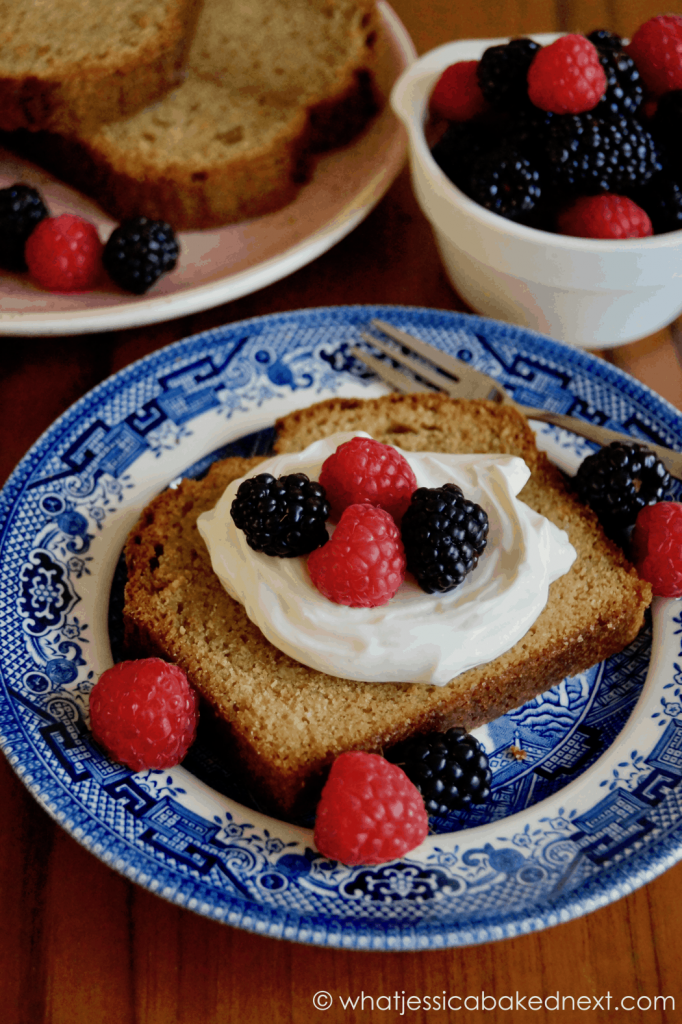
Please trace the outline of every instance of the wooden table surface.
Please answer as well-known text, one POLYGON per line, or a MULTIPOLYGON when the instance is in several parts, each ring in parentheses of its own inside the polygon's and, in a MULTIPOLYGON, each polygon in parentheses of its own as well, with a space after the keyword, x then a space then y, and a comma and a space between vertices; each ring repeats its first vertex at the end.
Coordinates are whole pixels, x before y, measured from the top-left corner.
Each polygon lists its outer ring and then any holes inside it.
MULTIPOLYGON (((682 863, 626 898, 582 918, 536 934, 475 947, 429 952, 384 954, 319 949, 256 936, 211 921, 167 903, 123 879, 74 842, 37 805, 0 756, 0 1020, 6 1024, 176 1024, 231 1022, 383 1021, 403 1019, 397 1005, 344 1011, 337 1002, 326 1014, 313 1008, 312 997, 319 989, 342 995, 479 994, 590 996, 589 1011, 516 1010, 466 1010, 468 1021, 591 1020, 682 1021, 682 930, 679 923, 682 863), (615 1015, 614 1005, 623 997, 642 998, 639 1009, 615 1015), (674 996, 676 1009, 652 1009, 656 995, 674 996)), ((412 196, 408 176, 404 171, 379 206, 351 235, 322 257, 279 283, 224 306, 157 326, 87 336, 0 339, 3 354, 0 384, 0 481, 4 480, 37 437, 67 407, 105 377, 150 352, 197 331, 260 314, 340 303, 394 303, 458 310, 466 308, 444 278, 429 229, 412 196)), ((451 0, 393 0, 420 53, 452 39, 608 27, 626 36, 659 9, 652 0, 524 0, 456 4, 451 0)), ((674 329, 602 354, 682 408, 682 372, 674 329)), ((459 1020, 457 1011, 404 1011, 406 1021, 459 1020)))

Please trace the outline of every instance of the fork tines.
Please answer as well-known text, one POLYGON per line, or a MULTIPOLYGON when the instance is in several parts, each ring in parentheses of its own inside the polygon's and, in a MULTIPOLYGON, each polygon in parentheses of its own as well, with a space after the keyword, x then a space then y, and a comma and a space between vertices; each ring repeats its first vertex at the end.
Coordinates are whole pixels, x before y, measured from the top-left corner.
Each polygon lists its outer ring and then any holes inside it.
MULTIPOLYGON (((362 338, 375 349, 409 369, 413 374, 454 398, 476 398, 483 399, 499 397, 499 390, 492 379, 470 367, 464 362, 381 320, 373 320, 371 325, 399 343, 401 349, 363 331, 359 332, 362 338), (406 349, 422 358, 417 359, 402 350, 406 349)), ((412 377, 395 368, 385 360, 378 359, 363 349, 355 348, 352 353, 394 388, 405 393, 422 392, 429 389, 412 377)))

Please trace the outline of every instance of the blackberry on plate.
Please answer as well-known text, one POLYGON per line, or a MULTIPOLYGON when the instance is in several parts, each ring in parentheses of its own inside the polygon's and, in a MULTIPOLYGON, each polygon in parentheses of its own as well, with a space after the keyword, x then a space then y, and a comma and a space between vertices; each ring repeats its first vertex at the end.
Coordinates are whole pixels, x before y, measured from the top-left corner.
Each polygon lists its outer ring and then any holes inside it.
POLYGON ((605 73, 607 81, 607 88, 604 96, 592 111, 595 116, 604 117, 611 115, 620 115, 631 116, 636 114, 644 99, 644 90, 639 72, 632 58, 623 50, 620 37, 605 30, 597 30, 586 37, 596 46, 601 65, 605 73))
POLYGON ((670 484, 670 475, 654 452, 643 445, 636 443, 613 442, 585 459, 581 464, 574 480, 574 485, 581 500, 590 506, 597 515, 607 534, 616 539, 621 531, 634 524, 640 510, 661 500, 670 484))
POLYGON ((530 223, 539 210, 542 196, 542 173, 528 156, 514 146, 507 145, 491 153, 479 157, 472 167, 468 187, 464 189, 471 198, 485 208, 510 220, 526 223, 530 223))
POLYGON ((661 167, 658 151, 651 135, 636 119, 619 116, 604 118, 594 116, 594 112, 557 116, 550 125, 547 152, 556 181, 567 189, 590 193, 609 191, 628 195, 646 183, 661 167))
POLYGON ((515 110, 524 105, 531 106, 527 93, 527 76, 528 70, 536 54, 541 48, 539 44, 527 38, 519 38, 505 44, 489 47, 480 59, 477 69, 477 75, 480 88, 486 100, 494 107, 505 110, 515 110))
POLYGON ((150 220, 142 215, 124 221, 113 231, 104 248, 103 263, 111 279, 123 289, 138 294, 143 294, 156 282, 161 275, 173 269, 176 265, 179 253, 179 246, 172 228, 168 223, 158 220, 150 220))
POLYGON ((461 489, 452 482, 437 488, 418 488, 412 496, 411 503, 403 518, 401 530, 408 570, 413 573, 422 590, 428 593, 446 593, 458 586, 477 565, 479 556, 486 546, 489 523, 487 513, 477 504, 465 498, 461 489))
POLYGON ((294 557, 306 554, 327 543, 328 535, 325 524, 330 512, 324 489, 319 483, 313 482, 303 473, 289 474, 276 479, 271 474, 263 473, 242 481, 231 507, 231 515, 236 526, 244 531, 249 546, 268 555, 282 557, 294 557))
POLYGON ((37 190, 27 185, 17 183, 0 190, 0 267, 10 271, 20 272, 27 270, 24 251, 26 241, 35 228, 49 213, 37 190))
POLYGON ((467 809, 473 804, 482 804, 490 797, 492 777, 487 756, 478 740, 462 728, 455 727, 444 733, 433 732, 427 735, 417 736, 398 744, 386 752, 386 758, 401 767, 422 795, 427 811, 430 815, 447 816, 451 811, 467 809))

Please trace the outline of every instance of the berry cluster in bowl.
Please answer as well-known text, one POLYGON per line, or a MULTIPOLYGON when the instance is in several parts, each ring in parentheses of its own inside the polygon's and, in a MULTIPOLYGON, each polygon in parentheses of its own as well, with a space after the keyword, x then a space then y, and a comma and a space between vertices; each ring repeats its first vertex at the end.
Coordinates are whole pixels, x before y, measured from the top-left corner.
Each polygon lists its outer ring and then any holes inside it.
POLYGON ((572 236, 599 238, 635 238, 682 229, 682 15, 661 15, 643 23, 626 46, 618 35, 599 29, 585 36, 570 33, 544 47, 527 37, 487 48, 479 61, 462 61, 447 67, 436 83, 430 99, 432 155, 445 174, 470 198, 498 215, 535 228, 572 236))
POLYGON ((27 272, 38 285, 52 292, 69 293, 90 291, 101 283, 104 273, 123 290, 142 295, 164 274, 175 268, 179 253, 178 242, 170 224, 141 216, 128 219, 112 231, 106 243, 102 244, 96 226, 82 217, 66 213, 52 217, 39 191, 19 181, 0 191, 0 268, 13 272, 27 272))

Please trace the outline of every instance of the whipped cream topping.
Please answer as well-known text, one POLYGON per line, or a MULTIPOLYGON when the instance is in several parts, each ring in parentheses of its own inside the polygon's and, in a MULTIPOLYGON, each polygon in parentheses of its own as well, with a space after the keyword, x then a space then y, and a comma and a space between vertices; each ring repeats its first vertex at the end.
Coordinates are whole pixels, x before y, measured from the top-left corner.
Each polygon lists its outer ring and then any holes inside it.
MULTIPOLYGON (((230 484, 214 509, 199 516, 198 528, 207 545, 213 568, 230 596, 242 603, 248 615, 270 642, 298 662, 331 675, 368 682, 405 682, 443 685, 466 670, 493 660, 522 638, 547 604, 549 584, 567 572, 577 555, 565 532, 516 498, 531 474, 521 457, 474 454, 413 453, 398 449, 411 465, 420 487, 438 487, 451 481, 460 486, 466 497, 482 506, 489 516, 489 540, 476 568, 449 594, 424 594, 410 573, 395 596, 386 604, 376 608, 352 608, 333 603, 320 594, 310 579, 305 558, 276 558, 251 550, 242 531, 235 526, 229 513, 241 479, 230 484)), ((246 476, 267 472, 276 477, 302 471, 317 481, 323 462, 338 446, 356 436, 369 437, 365 432, 346 432, 315 442, 302 452, 275 456, 256 467, 246 476)))

